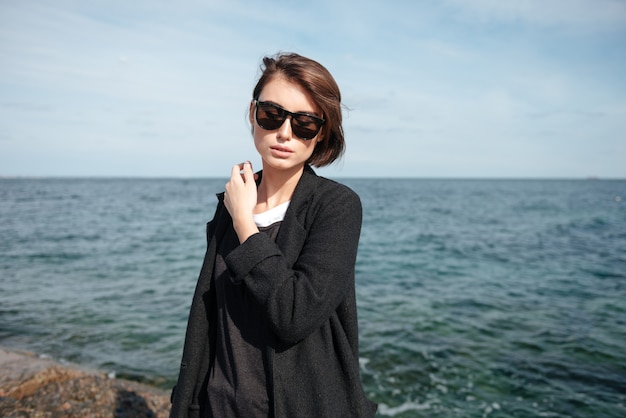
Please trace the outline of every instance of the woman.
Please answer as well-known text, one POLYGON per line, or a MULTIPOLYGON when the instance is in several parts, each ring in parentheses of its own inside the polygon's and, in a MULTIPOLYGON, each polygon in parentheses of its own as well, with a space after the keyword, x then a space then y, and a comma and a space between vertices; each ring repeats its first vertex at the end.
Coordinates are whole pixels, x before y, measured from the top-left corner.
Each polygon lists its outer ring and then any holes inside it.
POLYGON ((255 146, 262 160, 263 170, 255 175, 249 162, 234 166, 224 194, 220 194, 214 219, 207 225, 208 247, 191 308, 178 383, 172 395, 172 416, 227 417, 372 417, 377 407, 364 396, 359 373, 357 317, 355 298, 354 271, 361 225, 361 205, 358 196, 345 186, 317 176, 311 168, 330 164, 342 155, 345 147, 341 122, 340 92, 331 74, 319 63, 296 54, 283 54, 264 58, 263 72, 253 92, 249 115, 255 146))

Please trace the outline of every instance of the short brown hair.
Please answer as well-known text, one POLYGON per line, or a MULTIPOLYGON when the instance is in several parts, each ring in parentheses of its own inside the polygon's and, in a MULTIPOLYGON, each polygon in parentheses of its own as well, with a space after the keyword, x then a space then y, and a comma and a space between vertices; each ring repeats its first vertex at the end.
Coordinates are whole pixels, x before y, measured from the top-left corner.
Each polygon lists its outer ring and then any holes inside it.
POLYGON ((261 68, 262 74, 253 91, 253 100, 258 100, 261 92, 267 83, 277 76, 285 77, 289 81, 298 85, 308 92, 322 112, 322 116, 326 121, 321 130, 322 138, 318 143, 307 163, 319 167, 331 164, 342 156, 345 150, 345 142, 342 124, 341 95, 338 85, 330 73, 324 66, 313 60, 294 53, 280 53, 273 57, 264 56, 261 68))

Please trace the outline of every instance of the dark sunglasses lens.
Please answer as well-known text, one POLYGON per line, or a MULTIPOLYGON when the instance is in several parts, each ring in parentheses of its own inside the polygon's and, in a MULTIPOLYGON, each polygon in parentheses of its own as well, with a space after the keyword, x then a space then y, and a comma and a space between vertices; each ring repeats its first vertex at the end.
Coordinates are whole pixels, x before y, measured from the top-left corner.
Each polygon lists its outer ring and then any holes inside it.
POLYGON ((265 104, 257 103, 257 109, 256 116, 257 122, 263 129, 270 130, 278 129, 284 122, 286 118, 285 114, 282 110, 277 107, 270 104, 265 104))
POLYGON ((319 121, 307 116, 301 115, 296 116, 298 117, 292 118, 291 122, 292 126, 293 133, 298 137, 302 139, 311 139, 315 137, 319 131, 320 127, 319 121))

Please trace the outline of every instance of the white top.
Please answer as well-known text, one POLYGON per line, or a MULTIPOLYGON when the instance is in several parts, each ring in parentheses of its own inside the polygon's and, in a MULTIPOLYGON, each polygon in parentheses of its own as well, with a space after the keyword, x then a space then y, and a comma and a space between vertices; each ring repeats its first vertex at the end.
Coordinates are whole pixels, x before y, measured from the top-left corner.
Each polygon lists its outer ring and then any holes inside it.
POLYGON ((283 220, 288 207, 291 201, 287 201, 273 208, 261 213, 257 214, 253 214, 253 218, 257 227, 266 227, 283 220))

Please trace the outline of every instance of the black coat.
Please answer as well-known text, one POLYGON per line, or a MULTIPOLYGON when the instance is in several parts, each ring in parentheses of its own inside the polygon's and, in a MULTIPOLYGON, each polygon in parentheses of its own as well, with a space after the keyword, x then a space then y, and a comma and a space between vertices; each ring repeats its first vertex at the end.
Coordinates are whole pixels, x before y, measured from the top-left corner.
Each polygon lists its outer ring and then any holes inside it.
MULTIPOLYGON (((231 252, 225 260, 235 282, 242 283, 263 308, 268 324, 268 339, 273 342, 267 348, 270 361, 270 403, 274 417, 373 417, 377 406, 366 398, 360 379, 359 367, 357 314, 355 294, 354 269, 362 219, 361 203, 357 195, 345 186, 318 176, 307 165, 294 193, 275 242, 262 232, 253 235, 231 252)), ((215 314, 213 271, 217 242, 227 228, 232 228, 232 220, 220 197, 214 218, 207 226, 208 247, 191 307, 179 377, 172 398, 171 417, 201 417, 206 403, 206 390, 210 360, 214 343, 213 327, 215 314)))

